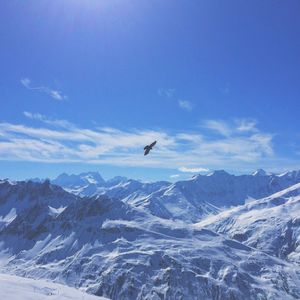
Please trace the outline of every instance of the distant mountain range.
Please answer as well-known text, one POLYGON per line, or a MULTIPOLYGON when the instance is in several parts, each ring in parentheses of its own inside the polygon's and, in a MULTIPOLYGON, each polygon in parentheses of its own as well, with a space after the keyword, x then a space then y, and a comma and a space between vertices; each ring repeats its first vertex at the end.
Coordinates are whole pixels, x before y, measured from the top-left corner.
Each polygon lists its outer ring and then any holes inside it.
POLYGON ((251 175, 242 175, 238 176, 232 175, 222 170, 215 171, 207 175, 196 175, 191 179, 174 183, 170 183, 165 181, 146 183, 123 177, 116 177, 108 181, 104 181, 100 174, 95 172, 82 173, 78 175, 72 175, 62 174, 50 182, 62 187, 67 191, 76 195, 83 196, 105 195, 112 198, 117 198, 137 207, 141 207, 156 216, 169 219, 173 218, 191 222, 195 222, 203 218, 203 216, 213 213, 217 213, 221 209, 242 204, 253 199, 259 199, 267 196, 300 182, 300 171, 293 171, 278 175, 272 174, 268 174, 263 170, 259 169, 251 175))
POLYGON ((42 278, 81 288, 90 293, 112 299, 257 299, 300 299, 300 265, 299 248, 300 224, 299 220, 300 204, 300 174, 298 170, 275 176, 260 170, 251 175, 234 176, 220 170, 207 175, 198 175, 189 180, 174 183, 164 182, 145 183, 120 176, 106 182, 98 173, 83 173, 79 175, 62 174, 53 181, 38 182, 30 181, 17 182, 6 180, 0 180, 0 272, 35 278, 42 278))

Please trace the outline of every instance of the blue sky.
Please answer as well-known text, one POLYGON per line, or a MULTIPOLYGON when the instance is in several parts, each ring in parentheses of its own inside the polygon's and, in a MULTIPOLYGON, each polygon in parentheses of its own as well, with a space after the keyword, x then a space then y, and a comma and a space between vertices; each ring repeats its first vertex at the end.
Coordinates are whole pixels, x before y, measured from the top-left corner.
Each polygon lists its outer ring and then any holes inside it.
POLYGON ((54 177, 62 172, 75 173, 91 170, 100 172, 105 178, 120 175, 147 180, 180 180, 200 172, 204 173, 214 169, 225 169, 235 174, 248 173, 260 167, 273 172, 300 168, 299 102, 300 98, 300 1, 274 1, 154 0, 101 0, 19 1, 11 0, 0 2, 0 55, 1 61, 0 82, 0 177, 19 179, 31 177, 54 177), (142 147, 158 139, 158 144, 149 156, 143 157, 142 147))

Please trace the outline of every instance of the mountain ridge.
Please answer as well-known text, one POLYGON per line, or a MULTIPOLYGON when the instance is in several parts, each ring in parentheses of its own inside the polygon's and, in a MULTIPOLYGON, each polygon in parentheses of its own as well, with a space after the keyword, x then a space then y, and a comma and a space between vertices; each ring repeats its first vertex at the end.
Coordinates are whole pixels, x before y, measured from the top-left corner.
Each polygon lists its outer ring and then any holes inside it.
POLYGON ((70 175, 68 180, 75 177, 75 182, 70 181, 66 184, 56 179, 51 182, 59 185, 67 191, 80 196, 84 196, 105 195, 112 198, 117 198, 137 207, 145 209, 150 213, 156 216, 166 218, 173 218, 188 221, 193 223, 198 221, 210 214, 214 214, 225 208, 243 204, 247 201, 262 198, 300 182, 300 171, 291 171, 281 174, 270 174, 260 168, 255 172, 248 175, 232 175, 223 170, 217 170, 205 175, 196 175, 189 179, 172 183, 166 181, 150 182, 143 182, 122 177, 116 177, 116 180, 103 181, 99 173, 82 173, 78 175, 70 175), (86 176, 96 176, 101 178, 99 184, 95 181, 91 183, 86 180, 86 176), (78 181, 84 183, 80 184, 73 183, 78 181))

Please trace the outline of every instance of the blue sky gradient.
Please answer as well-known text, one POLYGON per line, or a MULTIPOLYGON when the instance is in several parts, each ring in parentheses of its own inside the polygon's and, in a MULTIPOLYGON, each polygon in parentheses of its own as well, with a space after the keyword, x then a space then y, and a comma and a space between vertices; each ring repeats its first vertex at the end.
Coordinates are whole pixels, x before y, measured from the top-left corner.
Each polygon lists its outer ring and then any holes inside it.
POLYGON ((19 179, 31 177, 53 177, 64 171, 70 173, 97 169, 105 178, 120 175, 147 180, 177 180, 186 178, 196 173, 217 169, 225 169, 234 173, 248 173, 259 167, 274 172, 300 168, 299 100, 300 92, 300 1, 245 1, 233 0, 223 1, 177 0, 152 1, 136 0, 101 0, 19 1, 11 0, 0 2, 0 55, 1 59, 0 78, 0 177, 19 179), (158 140, 157 148, 145 158, 142 151, 143 144, 158 140))

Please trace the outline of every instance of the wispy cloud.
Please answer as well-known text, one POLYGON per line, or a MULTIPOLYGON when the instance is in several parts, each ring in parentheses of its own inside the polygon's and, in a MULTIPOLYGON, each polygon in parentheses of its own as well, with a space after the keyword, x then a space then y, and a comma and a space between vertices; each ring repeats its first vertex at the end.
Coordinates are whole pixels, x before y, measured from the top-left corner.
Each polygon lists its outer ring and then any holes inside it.
POLYGON ((178 174, 174 174, 169 176, 171 177, 169 178, 175 179, 180 177, 180 175, 178 174))
POLYGON ((68 120, 53 119, 46 117, 46 116, 39 113, 34 113, 26 111, 24 111, 23 114, 27 118, 35 120, 40 121, 49 125, 50 125, 69 128, 74 126, 73 125, 73 124, 67 121, 68 120))
POLYGON ((19 160, 48 162, 77 162, 95 164, 107 164, 121 166, 133 166, 154 167, 176 169, 182 172, 189 173, 205 172, 209 169, 224 168, 243 168, 248 165, 264 166, 260 163, 275 159, 272 139, 274 135, 256 130, 238 131, 238 124, 234 127, 224 122, 227 126, 231 128, 230 133, 212 137, 206 131, 202 132, 200 127, 199 132, 178 132, 172 133, 162 130, 134 129, 125 131, 117 128, 103 127, 83 128, 67 121, 50 118, 38 113, 24 112, 24 116, 40 123, 33 127, 23 124, 0 123, 0 160, 19 160), (158 142, 150 156, 143 156, 143 146, 156 139, 158 142))
POLYGON ((204 127, 208 129, 212 130, 224 136, 229 136, 232 134, 232 130, 228 124, 224 121, 218 120, 207 120, 203 122, 202 127, 204 127))
POLYGON ((209 129, 217 133, 226 137, 232 136, 232 135, 245 133, 246 134, 251 133, 249 132, 256 133, 260 131, 257 128, 257 123, 255 120, 251 119, 237 119, 231 122, 227 122, 222 120, 206 120, 202 122, 201 127, 209 129))
POLYGON ((172 99, 174 102, 175 104, 177 101, 178 106, 183 109, 187 111, 191 111, 193 108, 193 104, 190 102, 191 101, 178 99, 178 98, 176 95, 176 91, 175 89, 171 89, 162 88, 158 89, 158 95, 165 98, 172 99))
POLYGON ((237 128, 238 131, 243 132, 247 132, 251 131, 252 132, 256 132, 258 131, 257 126, 257 122, 255 120, 243 119, 239 119, 241 120, 236 120, 237 128))
POLYGON ((190 111, 194 108, 193 107, 190 101, 184 100, 178 100, 178 103, 179 107, 180 107, 185 110, 190 111))
POLYGON ((60 91, 53 89, 50 88, 46 86, 33 86, 31 80, 28 78, 22 78, 20 81, 23 86, 27 89, 30 90, 34 90, 42 92, 47 94, 51 97, 56 100, 62 101, 67 99, 67 96, 65 95, 60 91))
POLYGON ((171 88, 159 88, 157 92, 160 97, 172 98, 173 97, 175 93, 175 89, 171 88))
POLYGON ((192 168, 184 167, 180 167, 178 170, 185 173, 198 173, 207 172, 210 170, 206 168, 197 167, 199 168, 192 168))
POLYGON ((28 89, 35 89, 30 86, 31 82, 31 80, 27 78, 24 78, 20 80, 21 84, 28 89))
POLYGON ((61 93, 63 92, 56 90, 49 90, 49 95, 53 98, 57 100, 63 100, 67 99, 67 96, 61 93))

